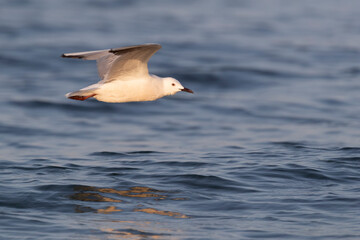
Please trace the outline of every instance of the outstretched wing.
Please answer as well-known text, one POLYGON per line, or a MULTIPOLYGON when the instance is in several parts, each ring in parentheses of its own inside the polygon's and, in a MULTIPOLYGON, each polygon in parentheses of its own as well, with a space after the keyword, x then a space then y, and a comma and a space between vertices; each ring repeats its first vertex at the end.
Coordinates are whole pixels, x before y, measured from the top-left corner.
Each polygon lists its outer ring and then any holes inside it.
POLYGON ((101 82, 108 82, 121 79, 119 78, 127 79, 140 77, 148 75, 148 68, 147 64, 152 55, 162 47, 158 44, 142 44, 144 45, 131 46, 127 47, 103 50, 85 52, 71 53, 63 54, 62 57, 71 58, 75 58, 87 60, 96 60, 98 68, 99 75, 101 79, 101 82))

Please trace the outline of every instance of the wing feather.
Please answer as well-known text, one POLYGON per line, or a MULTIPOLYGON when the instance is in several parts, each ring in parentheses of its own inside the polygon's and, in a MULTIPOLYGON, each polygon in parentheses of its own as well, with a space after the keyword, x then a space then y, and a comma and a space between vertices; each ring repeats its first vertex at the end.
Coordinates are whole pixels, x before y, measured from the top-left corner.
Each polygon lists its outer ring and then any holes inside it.
POLYGON ((105 80, 103 81, 108 82, 113 81, 122 78, 126 79, 135 77, 148 76, 148 62, 152 55, 162 47, 158 44, 146 44, 142 45, 121 48, 113 49, 108 52, 115 54, 113 55, 118 56, 114 61, 110 68, 105 80))
POLYGON ((107 49, 105 50, 90 51, 84 52, 68 53, 62 54, 62 57, 67 58, 74 58, 86 60, 96 60, 109 54, 109 50, 111 49, 107 49))
POLYGON ((74 58, 88 60, 96 60, 99 74, 100 78, 103 83, 121 79, 126 79, 148 75, 148 68, 147 64, 152 55, 162 47, 158 44, 142 44, 144 45, 131 46, 127 47, 85 52, 69 53, 63 54, 62 57, 69 58, 74 58))

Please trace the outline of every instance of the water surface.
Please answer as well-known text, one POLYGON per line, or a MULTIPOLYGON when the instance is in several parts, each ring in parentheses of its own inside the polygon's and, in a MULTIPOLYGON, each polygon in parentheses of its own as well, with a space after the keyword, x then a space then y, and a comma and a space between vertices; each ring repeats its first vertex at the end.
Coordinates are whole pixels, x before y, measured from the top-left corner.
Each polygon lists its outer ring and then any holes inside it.
POLYGON ((315 4, 311 1, 259 0, 253 1, 181 1, 177 2, 151 1, 112 1, 102 2, 89 0, 73 1, 4 1, 0 4, 0 100, 0 192, 0 239, 325 239, 360 239, 359 199, 360 141, 360 59, 359 2, 352 0, 340 2, 333 0, 315 4), (117 104, 101 103, 93 100, 82 102, 65 99, 64 94, 97 81, 95 63, 58 57, 65 52, 95 50, 136 44, 158 42, 164 46, 150 61, 150 71, 160 76, 173 76, 195 91, 195 95, 182 93, 153 102, 117 104))

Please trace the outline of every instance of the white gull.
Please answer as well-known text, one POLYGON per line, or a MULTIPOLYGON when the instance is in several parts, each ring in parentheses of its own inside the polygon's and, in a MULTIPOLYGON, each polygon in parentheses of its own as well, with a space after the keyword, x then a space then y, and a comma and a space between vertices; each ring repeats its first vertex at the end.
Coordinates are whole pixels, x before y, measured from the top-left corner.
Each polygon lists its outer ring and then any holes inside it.
POLYGON ((179 81, 173 78, 169 77, 162 78, 155 75, 149 75, 148 68, 148 62, 152 55, 162 47, 158 44, 142 44, 144 45, 131 46, 120 48, 84 52, 70 53, 63 54, 62 57, 69 58, 75 58, 87 60, 96 60, 99 74, 101 80, 97 83, 73 92, 67 93, 66 96, 71 99, 82 101, 92 97, 100 101, 118 103, 123 102, 152 101, 168 95, 173 95, 180 91, 194 93, 190 89, 183 87, 179 81))

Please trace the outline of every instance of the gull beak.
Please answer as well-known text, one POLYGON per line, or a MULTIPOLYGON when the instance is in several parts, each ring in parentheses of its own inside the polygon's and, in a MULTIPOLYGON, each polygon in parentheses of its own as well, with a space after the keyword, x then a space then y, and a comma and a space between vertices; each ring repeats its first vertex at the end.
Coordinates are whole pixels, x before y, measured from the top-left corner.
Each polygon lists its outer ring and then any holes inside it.
POLYGON ((195 93, 193 91, 187 88, 184 88, 180 90, 186 92, 191 93, 195 93))

